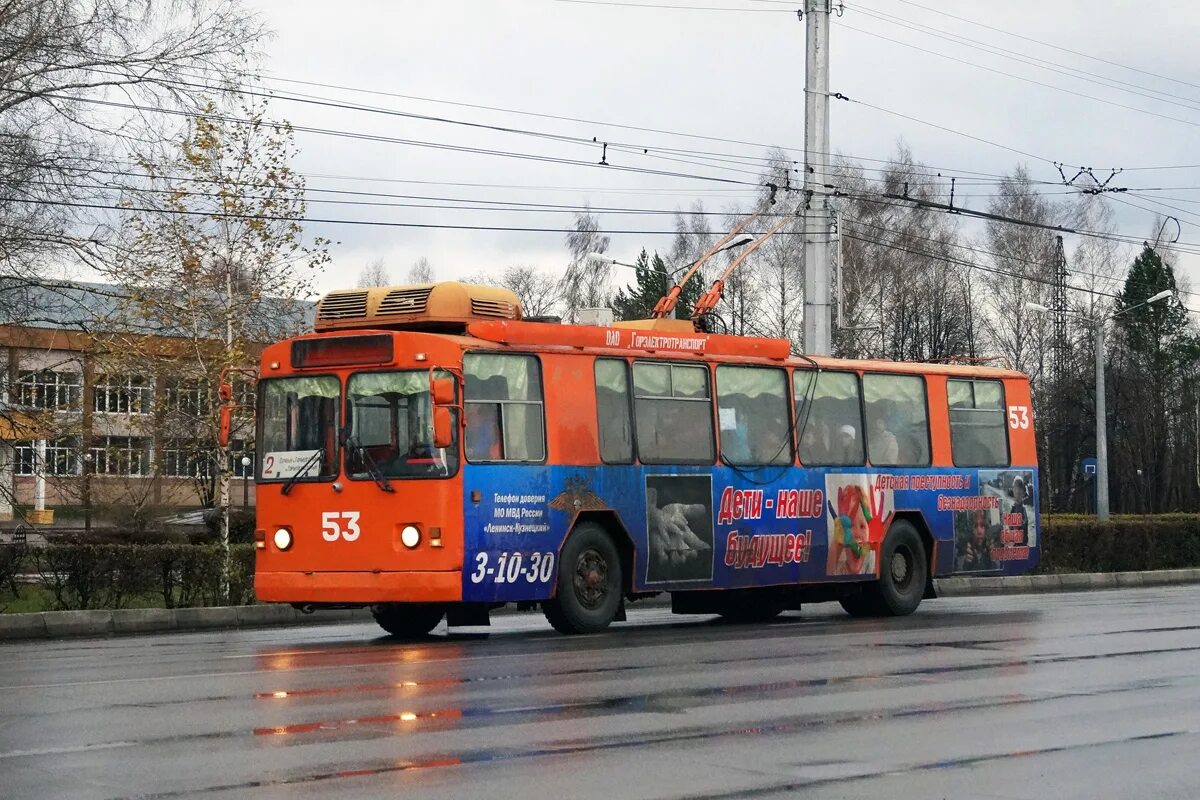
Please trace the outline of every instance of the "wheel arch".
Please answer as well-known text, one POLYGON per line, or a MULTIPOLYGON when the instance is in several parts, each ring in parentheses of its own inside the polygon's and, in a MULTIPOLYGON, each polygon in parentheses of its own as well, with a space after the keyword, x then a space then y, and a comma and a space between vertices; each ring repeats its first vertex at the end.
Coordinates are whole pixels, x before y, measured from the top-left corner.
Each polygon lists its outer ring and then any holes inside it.
POLYGON ((892 522, 903 520, 913 526, 917 532, 925 549, 927 565, 927 578, 923 598, 929 600, 937 597, 933 581, 936 564, 936 543, 923 513, 915 510, 896 511, 892 522))
POLYGON ((610 509, 580 511, 572 522, 568 536, 580 525, 586 523, 596 524, 606 530, 616 547, 621 562, 622 574, 622 592, 627 595, 633 591, 633 573, 636 560, 636 548, 631 537, 616 512, 610 509))

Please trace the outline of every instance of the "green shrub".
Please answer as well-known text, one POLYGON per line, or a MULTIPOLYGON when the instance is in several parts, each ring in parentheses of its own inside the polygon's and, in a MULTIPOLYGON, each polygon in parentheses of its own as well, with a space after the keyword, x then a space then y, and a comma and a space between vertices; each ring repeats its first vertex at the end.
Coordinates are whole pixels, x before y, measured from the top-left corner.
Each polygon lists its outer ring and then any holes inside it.
POLYGON ((0 591, 7 587, 14 598, 19 596, 19 587, 15 578, 21 573, 26 563, 27 546, 21 545, 14 545, 10 544, 0 546, 0 591))
MULTIPOLYGON (((29 562, 52 597, 56 610, 125 608, 132 603, 170 608, 221 605, 227 604, 221 593, 222 549, 217 545, 161 544, 112 544, 66 543, 28 549, 29 562)), ((230 548, 229 604, 249 604, 254 602, 253 586, 254 545, 235 545, 230 548)))
POLYGON ((1043 517, 1041 560, 1039 573, 1135 571, 1200 567, 1200 514, 1168 514, 1152 516, 1121 515, 1103 524, 1094 518, 1074 514, 1043 517))

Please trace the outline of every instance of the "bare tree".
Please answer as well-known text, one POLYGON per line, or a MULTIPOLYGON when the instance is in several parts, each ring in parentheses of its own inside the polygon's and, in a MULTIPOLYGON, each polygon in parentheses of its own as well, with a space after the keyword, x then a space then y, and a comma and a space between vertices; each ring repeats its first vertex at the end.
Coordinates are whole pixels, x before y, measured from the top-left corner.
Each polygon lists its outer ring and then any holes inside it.
POLYGON ((498 277, 485 273, 480 273, 467 278, 466 282, 499 287, 510 290, 519 298, 525 316, 549 316, 559 313, 562 309, 563 295, 560 280, 547 272, 530 265, 515 265, 505 268, 498 277))
MULTIPOLYGON (((0 201, 0 276, 37 280, 64 251, 89 263, 105 255, 103 230, 95 224, 105 218, 92 210, 68 207, 66 201, 111 205, 114 197, 104 188, 120 177, 119 157, 132 144, 160 140, 164 116, 154 109, 194 109, 200 94, 229 84, 265 32, 260 23, 235 0, 177 0, 165 4, 138 0, 13 0, 0 3, 0 190, 5 200, 0 201)), ((8 308, 5 317, 20 316, 21 308, 8 308)))
MULTIPOLYGON (((1037 228, 989 220, 986 230, 986 241, 995 271, 986 278, 990 309, 987 325, 996 348, 1007 357, 1014 367, 1029 374, 1035 385, 1046 370, 1052 323, 1046 315, 1030 314, 1024 304, 1031 301, 1048 306, 1051 286, 1046 276, 1052 275, 1055 261, 1055 239, 1052 234, 1037 228)), ((998 194, 989 205, 989 211, 994 214, 1041 224, 1057 223, 1061 210, 1037 191, 1022 165, 998 185, 998 194)))
POLYGON ((359 288, 383 287, 391 285, 391 277, 382 258, 377 258, 366 265, 360 273, 357 282, 359 288))
POLYGON ((605 306, 611 293, 610 280, 610 266, 590 261, 587 256, 592 253, 606 253, 611 239, 601 232, 599 221, 585 205, 584 210, 576 213, 573 228, 566 236, 566 243, 572 257, 561 280, 562 293, 568 317, 573 320, 579 308, 605 306))
POLYGON ((434 271, 427 257, 422 256, 411 266, 407 274, 407 281, 411 284, 426 284, 434 282, 434 271))

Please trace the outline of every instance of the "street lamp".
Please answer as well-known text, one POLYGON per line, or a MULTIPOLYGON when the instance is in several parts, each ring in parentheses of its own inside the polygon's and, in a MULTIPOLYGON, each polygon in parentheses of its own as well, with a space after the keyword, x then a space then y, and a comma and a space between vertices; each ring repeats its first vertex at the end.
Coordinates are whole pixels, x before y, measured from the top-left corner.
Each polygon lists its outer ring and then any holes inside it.
MULTIPOLYGON (((1109 519, 1109 500, 1105 378, 1104 370, 1105 358, 1104 328, 1105 323, 1132 310, 1167 299, 1173 295, 1173 290, 1168 289, 1159 292, 1142 302, 1105 317, 1094 318, 1076 314, 1069 315, 1093 324, 1095 328, 1095 339, 1096 423, 1096 506, 1098 520, 1103 522, 1109 519)), ((1047 313, 1051 310, 1043 305, 1027 301, 1024 305, 1027 310, 1037 313, 1047 313)))
POLYGON ((247 455, 243 455, 240 461, 243 468, 242 481, 243 479, 243 509, 248 508, 248 489, 249 483, 248 470, 252 462, 251 458, 247 455))
POLYGON ((94 456, 90 451, 83 453, 81 466, 83 481, 83 498, 84 512, 85 534, 90 536, 92 525, 92 511, 91 478, 94 456))

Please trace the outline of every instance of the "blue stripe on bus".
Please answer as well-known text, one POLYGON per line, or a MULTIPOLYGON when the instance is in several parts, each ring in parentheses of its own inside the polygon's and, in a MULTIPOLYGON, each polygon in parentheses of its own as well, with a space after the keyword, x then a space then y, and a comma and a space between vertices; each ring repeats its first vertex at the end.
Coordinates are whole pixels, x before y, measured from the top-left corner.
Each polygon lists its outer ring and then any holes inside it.
POLYGON ((636 552, 633 580, 635 590, 736 588, 809 582, 865 580, 878 573, 879 542, 895 512, 922 514, 937 544, 935 574, 1013 575, 1036 567, 1041 542, 1037 522, 1037 469, 1021 467, 990 469, 932 468, 831 468, 763 467, 467 465, 463 467, 464 497, 480 492, 480 503, 466 502, 463 599, 470 602, 538 600, 550 597, 559 566, 558 555, 576 515, 611 509, 629 534, 636 552))

